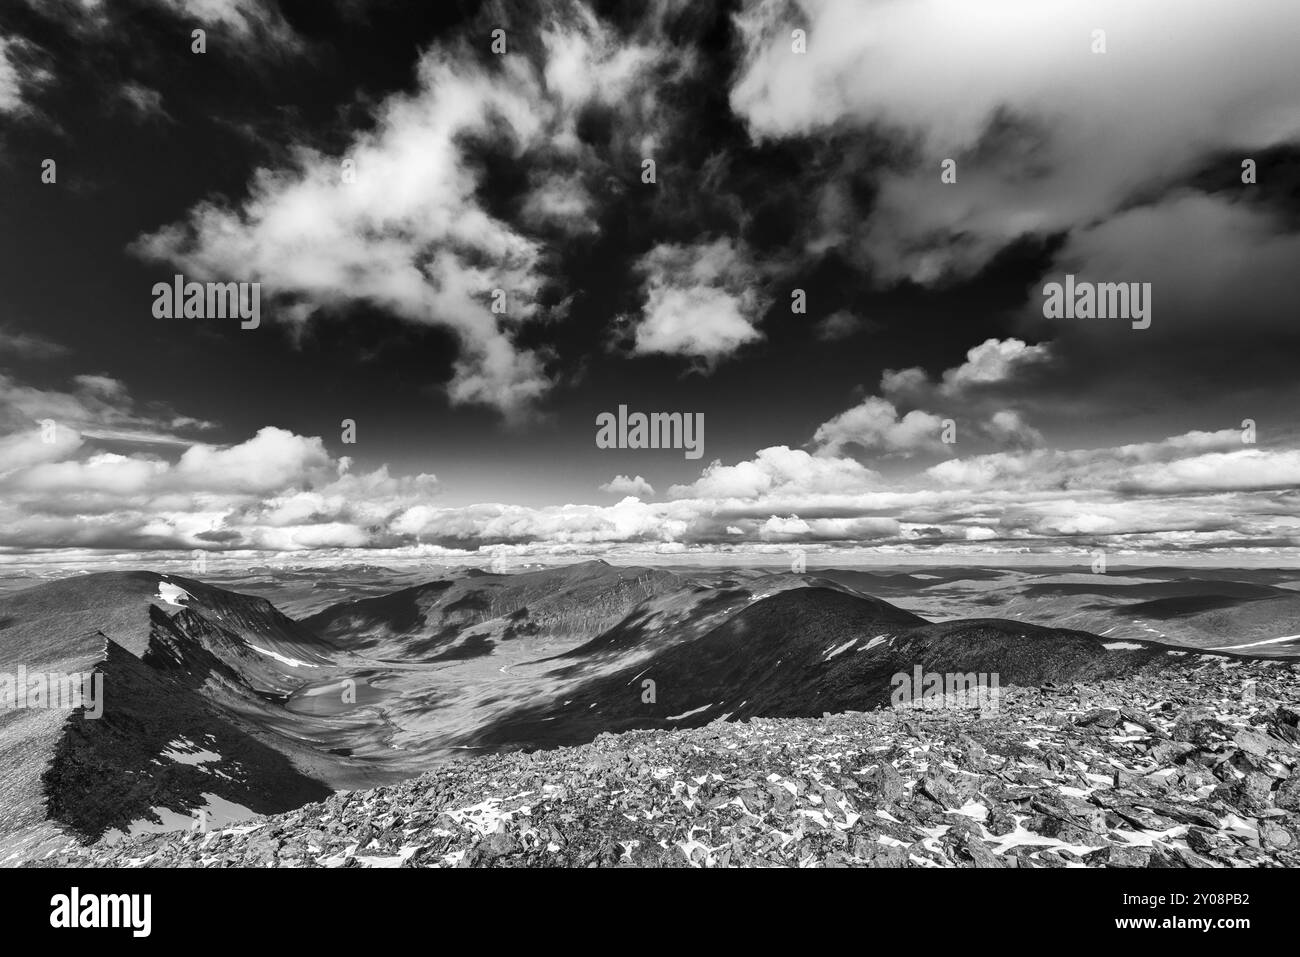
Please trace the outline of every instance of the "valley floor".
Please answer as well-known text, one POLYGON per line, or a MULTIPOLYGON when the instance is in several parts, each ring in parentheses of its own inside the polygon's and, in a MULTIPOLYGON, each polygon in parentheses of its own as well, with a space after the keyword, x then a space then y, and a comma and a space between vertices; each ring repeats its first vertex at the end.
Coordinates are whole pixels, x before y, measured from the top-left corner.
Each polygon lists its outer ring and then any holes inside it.
POLYGON ((1161 674, 1062 688, 1004 688, 996 715, 964 710, 885 710, 801 719, 756 719, 686 730, 604 734, 582 747, 474 757, 395 785, 334 795, 324 802, 207 833, 146 835, 111 845, 71 846, 34 864, 44 866, 228 867, 568 866, 1181 867, 1300 866, 1300 664, 1221 660, 1189 654, 1185 665, 1161 674))

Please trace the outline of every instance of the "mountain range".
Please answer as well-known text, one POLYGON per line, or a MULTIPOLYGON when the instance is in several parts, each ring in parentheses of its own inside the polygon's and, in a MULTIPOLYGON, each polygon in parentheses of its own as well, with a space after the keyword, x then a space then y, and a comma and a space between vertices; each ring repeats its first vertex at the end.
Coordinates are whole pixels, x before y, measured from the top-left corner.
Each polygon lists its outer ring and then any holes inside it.
POLYGON ((6 590, 0 597, 0 673, 92 674, 103 680, 103 712, 11 708, 0 712, 0 859, 12 864, 97 841, 108 845, 145 834, 284 813, 344 790, 391 785, 437 768, 495 753, 544 751, 584 744, 607 732, 672 731, 712 724, 887 709, 898 703, 899 676, 927 673, 993 678, 1002 690, 1160 680, 1196 661, 1284 661, 1295 658, 1297 593, 1284 575, 1193 575, 1170 568, 1126 571, 1108 575, 981 569, 788 571, 623 567, 599 561, 507 573, 445 568, 430 576, 371 568, 277 575, 258 568, 210 580, 146 571, 95 573, 6 590), (948 617, 952 608, 998 609, 1004 617, 948 617), (347 597, 320 605, 312 591, 347 597), (273 598, 296 610, 296 619, 280 611, 273 598))

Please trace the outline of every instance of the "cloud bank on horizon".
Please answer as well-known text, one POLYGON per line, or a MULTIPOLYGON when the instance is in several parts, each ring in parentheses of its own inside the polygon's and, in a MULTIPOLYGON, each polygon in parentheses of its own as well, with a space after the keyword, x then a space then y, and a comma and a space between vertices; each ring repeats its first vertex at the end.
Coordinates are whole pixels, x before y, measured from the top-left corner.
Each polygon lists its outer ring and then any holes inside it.
MULTIPOLYGON (((799 548, 890 555, 1077 555, 1093 549, 1295 561, 1300 540, 1300 455, 1294 273, 1300 258, 1300 7, 1285 0, 1220 3, 1024 0, 760 0, 720 6, 663 0, 612 18, 577 0, 557 0, 528 18, 493 3, 422 42, 401 83, 334 102, 328 134, 289 109, 274 148, 247 150, 238 178, 185 181, 160 217, 122 225, 121 275, 160 270, 204 281, 261 283, 269 329, 285 350, 380 314, 398 336, 441 336, 427 401, 486 425, 495 444, 520 448, 519 496, 473 502, 473 483, 445 476, 452 461, 501 468, 477 436, 412 469, 401 446, 355 450, 259 401, 261 424, 248 424, 252 398, 166 394, 45 327, 29 305, 0 323, 0 562, 39 556, 185 552, 461 557, 485 550, 527 556, 726 554, 799 548), (620 376, 649 387, 666 411, 686 408, 679 389, 710 391, 720 409, 753 404, 755 422, 698 463, 589 456, 560 470, 545 447, 548 433, 594 434, 589 408, 617 409, 620 376), (1067 275, 1151 284, 1154 321, 1146 329, 1122 321, 1045 318, 1040 290, 1067 275), (529 501, 527 476, 554 467, 563 503, 529 501), (783 409, 764 383, 799 381, 783 409), (872 358, 864 371, 836 365, 850 349, 872 358), (1243 180, 1246 158, 1260 165, 1259 182, 1243 180), (505 52, 491 49, 493 28, 504 28, 505 52), (792 310, 796 289, 815 305, 792 310)), ((125 42, 126 15, 99 0, 28 1, 25 13, 0 21, 0 158, 13 167, 16 147, 42 122, 77 134, 53 98, 79 81, 32 27, 61 5, 68 37, 106 63, 125 42)), ((239 70, 273 90, 275 70, 330 69, 330 37, 274 5, 232 0, 132 0, 136 15, 185 37, 196 23, 238 51, 239 70)), ((160 78, 122 74, 103 80, 138 109, 131 123, 193 124, 160 78)), ((335 16, 383 32, 382 11, 361 0, 331 0, 335 16)), ((243 107, 227 128, 257 123, 243 107)))

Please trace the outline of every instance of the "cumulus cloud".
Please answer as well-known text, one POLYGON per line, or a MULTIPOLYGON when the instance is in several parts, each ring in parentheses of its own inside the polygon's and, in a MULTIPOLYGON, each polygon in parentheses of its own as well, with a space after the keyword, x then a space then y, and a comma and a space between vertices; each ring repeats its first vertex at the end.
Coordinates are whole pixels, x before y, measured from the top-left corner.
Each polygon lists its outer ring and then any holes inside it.
POLYGON ((819 454, 835 456, 854 451, 904 457, 926 454, 952 454, 955 443, 972 439, 999 447, 1023 447, 1043 444, 1043 434, 1028 422, 1022 411, 1008 404, 1009 397, 1050 364, 1052 354, 1048 344, 1030 345, 1019 339, 989 339, 967 351, 965 362, 943 371, 936 380, 920 367, 883 371, 878 394, 865 397, 859 404, 832 417, 817 428, 811 442, 819 454))
POLYGON ((653 487, 641 476, 630 477, 621 474, 616 476, 610 481, 598 487, 603 492, 644 499, 652 497, 654 493, 653 487))
POLYGON ((552 545, 606 545, 629 542, 669 542, 682 538, 690 525, 687 510, 649 504, 629 497, 612 506, 569 505, 534 508, 497 504, 485 504, 459 508, 413 507, 396 519, 393 527, 398 532, 443 546, 474 548, 504 543, 552 545))
MULTIPOLYGON (((1264 463, 1285 468, 1291 461, 1290 452, 1243 450, 1243 432, 1229 429, 1212 432, 1196 431, 1158 441, 1092 449, 1038 449, 971 456, 939 463, 926 470, 926 475, 946 485, 969 487, 1092 489, 1114 491, 1135 491, 1143 489, 1142 475, 1149 481, 1160 475, 1160 482, 1178 483, 1172 476, 1190 463, 1225 454, 1230 461, 1264 463)), ((1245 489, 1268 486, 1269 482, 1259 483, 1260 475, 1250 480, 1239 470, 1233 475, 1225 475, 1223 488, 1245 489)), ((1275 482, 1279 473, 1272 473, 1275 482)))
MULTIPOLYGON (((497 503, 439 506, 440 483, 434 475, 393 476, 385 467, 357 473, 349 459, 332 456, 320 439, 269 426, 233 445, 191 440, 181 448, 145 445, 115 452, 94 434, 93 422, 138 415, 122 384, 102 376, 85 376, 66 394, 6 386, 28 412, 57 407, 77 414, 85 431, 64 426, 48 434, 36 422, 0 431, 0 549, 13 554, 36 548, 184 550, 201 548, 219 552, 457 554, 509 549, 513 555, 615 554, 630 548, 650 555, 804 545, 836 549, 874 548, 917 554, 936 547, 1052 551, 1103 544, 1117 548, 1218 549, 1253 541, 1293 541, 1300 528, 1300 451, 1291 447, 1256 447, 1239 431, 1189 432, 1157 441, 1084 449, 1027 448, 955 458, 915 472, 886 476, 824 446, 817 454, 784 446, 767 447, 736 463, 711 462, 691 483, 674 485, 661 503, 642 500, 653 492, 642 477, 617 476, 601 489, 624 497, 612 505, 569 504, 537 507, 497 503)), ((1020 423, 1004 419, 1000 426, 1013 432, 1020 423)), ((885 433, 901 421, 882 418, 885 433)))
POLYGON ((672 486, 668 495, 675 499, 760 499, 774 496, 831 494, 862 489, 871 485, 879 475, 854 460, 816 457, 802 450, 781 446, 758 450, 754 459, 728 466, 716 460, 706 467, 699 479, 692 483, 672 486))
POLYGON ((787 542, 794 543, 811 542, 864 544, 879 539, 888 539, 897 537, 900 531, 899 523, 894 519, 866 517, 801 519, 797 514, 786 517, 773 515, 756 527, 757 538, 765 542, 787 542))
POLYGON ((649 251, 638 263, 638 270, 643 276, 644 307, 641 316, 635 321, 633 351, 638 354, 666 354, 688 356, 712 364, 735 353, 742 346, 762 338, 755 325, 768 302, 761 290, 761 274, 734 240, 721 238, 689 245, 662 244, 649 251))
POLYGON ((993 413, 985 426, 985 431, 998 445, 1018 447, 1032 447, 1042 445, 1045 440, 1041 432, 1027 423, 1021 413, 1012 409, 1001 409, 993 413))
POLYGON ((60 429, 56 428, 47 431, 36 429, 0 436, 0 476, 17 471, 29 469, 33 466, 66 458, 81 446, 82 440, 78 433, 70 429, 60 429))
POLYGON ((405 509, 438 493, 438 482, 432 474, 394 478, 384 469, 353 475, 350 459, 330 456, 320 438, 303 436, 269 425, 243 441, 221 446, 199 438, 214 425, 158 405, 136 402, 121 381, 97 374, 77 375, 67 390, 40 389, 0 373, 0 549, 76 547, 105 549, 223 547, 286 549, 375 545, 385 542, 385 523, 405 509))
POLYGON ((968 350, 965 362, 944 372, 938 388, 939 393, 950 398, 962 398, 970 390, 1006 382, 1011 379, 1022 369, 1044 362, 1049 356, 1048 345, 1028 345, 1021 340, 1012 338, 1004 340, 990 339, 968 350))
POLYGON ((942 435, 944 419, 923 410, 913 410, 900 416, 894 405, 885 399, 871 396, 853 408, 841 413, 819 426, 812 439, 818 449, 835 456, 851 445, 865 450, 908 456, 924 451, 939 452, 943 450, 942 435))
POLYGON ((1296 543, 1300 504, 1291 493, 1300 485, 1300 461, 1294 448, 1258 448, 1244 443, 1241 431, 1191 432, 1157 441, 1091 449, 1024 449, 952 459, 912 474, 888 478, 864 471, 853 459, 817 458, 838 481, 820 483, 763 481, 775 459, 794 462, 786 450, 764 450, 751 461, 725 466, 714 462, 697 484, 673 489, 677 505, 691 505, 718 527, 696 521, 691 527, 698 534, 715 534, 710 540, 842 542, 909 550, 968 543, 1005 550, 1066 550, 1100 543, 1133 548, 1228 548, 1255 540, 1296 543))

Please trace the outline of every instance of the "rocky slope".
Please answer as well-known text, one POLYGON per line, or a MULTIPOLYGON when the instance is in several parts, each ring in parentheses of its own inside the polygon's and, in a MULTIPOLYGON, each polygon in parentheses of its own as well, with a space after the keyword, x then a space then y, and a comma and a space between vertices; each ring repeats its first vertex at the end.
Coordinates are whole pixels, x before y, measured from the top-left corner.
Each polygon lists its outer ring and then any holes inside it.
POLYGON ((1159 672, 1067 685, 1003 689, 998 711, 890 709, 808 718, 757 718, 684 730, 605 734, 580 747, 474 758, 390 787, 336 795, 285 814, 205 833, 142 836, 113 846, 69 846, 39 862, 44 865, 393 867, 400 866, 536 866, 1213 867, 1300 866, 1300 664, 1185 655, 1159 672))
POLYGON ((279 703, 338 651, 277 611, 266 599, 227 592, 191 579, 148 572, 117 572, 74 577, 0 597, 0 674, 92 675, 102 688, 101 715, 89 718, 84 709, 0 707, 0 862, 12 862, 70 836, 89 841, 115 831, 183 824, 192 811, 215 807, 235 816, 283 811, 330 794, 341 778, 318 742, 330 729, 320 723, 288 715, 279 703))

